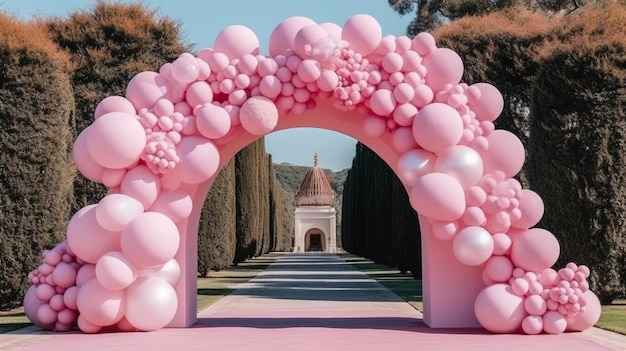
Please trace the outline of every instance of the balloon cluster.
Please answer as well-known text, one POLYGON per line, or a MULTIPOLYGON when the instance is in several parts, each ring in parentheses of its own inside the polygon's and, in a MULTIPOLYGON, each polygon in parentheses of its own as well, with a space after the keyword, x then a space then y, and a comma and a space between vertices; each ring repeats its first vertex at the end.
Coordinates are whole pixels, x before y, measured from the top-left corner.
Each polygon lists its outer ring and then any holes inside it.
POLYGON ((78 314, 76 302, 78 287, 76 286, 77 274, 84 263, 71 252, 65 241, 51 249, 43 252, 41 264, 28 275, 29 282, 33 285, 27 290, 24 300, 25 314, 34 324, 57 331, 67 331, 72 329, 75 325, 78 314))
POLYGON ((72 153, 77 167, 84 176, 109 187, 109 192, 99 203, 86 206, 73 216, 67 229, 67 248, 83 266, 66 262, 73 269, 55 268, 59 278, 46 276, 53 271, 45 266, 32 276, 32 283, 57 288, 41 288, 41 300, 34 300, 32 291, 25 301, 33 322, 45 328, 67 329, 71 318, 53 319, 53 299, 62 281, 75 281, 77 324, 85 333, 106 330, 155 330, 169 324, 179 307, 175 288, 181 272, 175 257, 181 242, 181 231, 192 211, 192 198, 195 186, 214 177, 220 166, 220 148, 240 132, 261 136, 275 130, 280 118, 314 109, 319 99, 330 99, 338 109, 366 115, 362 128, 367 137, 376 138, 389 134, 398 161, 394 169, 408 191, 413 208, 427 221, 436 239, 450 241, 455 258, 465 265, 482 267, 485 287, 476 300, 475 311, 481 325, 494 332, 558 333, 567 329, 582 330, 594 324, 599 304, 585 281, 589 272, 582 266, 567 265, 555 278, 550 268, 557 260, 560 248, 555 237, 545 229, 533 228, 543 216, 543 201, 513 178, 522 168, 526 154, 520 140, 510 132, 494 129, 493 121, 499 116, 505 103, 499 91, 488 83, 461 84, 464 67, 459 55, 450 49, 437 47, 434 37, 424 32, 414 37, 383 35, 380 24, 369 15, 354 15, 342 27, 331 23, 319 24, 306 17, 289 17, 275 28, 269 39, 269 56, 259 55, 259 41, 253 31, 241 25, 229 26, 217 36, 214 47, 202 50, 195 56, 186 52, 154 72, 140 72, 129 82, 124 96, 107 97, 95 108, 95 121, 78 136, 72 153))

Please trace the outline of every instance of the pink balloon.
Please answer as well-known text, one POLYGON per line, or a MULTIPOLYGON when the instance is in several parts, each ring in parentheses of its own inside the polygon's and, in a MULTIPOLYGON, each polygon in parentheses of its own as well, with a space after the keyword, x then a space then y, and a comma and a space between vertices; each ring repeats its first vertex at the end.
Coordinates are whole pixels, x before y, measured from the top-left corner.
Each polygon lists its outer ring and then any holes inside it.
POLYGON ((545 300, 539 295, 531 295, 526 298, 524 306, 527 312, 532 315, 536 315, 540 316, 544 314, 547 310, 547 305, 545 300))
POLYGON ((101 199, 96 209, 96 217, 100 225, 106 230, 114 232, 120 231, 134 218, 144 211, 144 208, 141 202, 125 194, 110 194, 101 199))
POLYGON ((97 222, 96 212, 97 204, 87 206, 80 210, 73 216, 68 225, 67 232, 67 241, 70 248, 75 255, 84 261, 91 263, 96 263, 99 258, 106 252, 119 250, 120 246, 120 233, 106 230, 97 222))
POLYGON ((406 83, 401 83, 394 87, 393 91, 393 95, 396 101, 400 104, 404 104, 410 102, 414 96, 415 90, 410 84, 406 83))
POLYGON ((288 48, 293 50, 295 43, 295 37, 300 29, 308 25, 316 24, 314 21, 306 17, 299 16, 295 16, 286 19, 277 26, 270 35, 269 44, 269 52, 270 56, 275 57, 284 53, 288 48))
POLYGON ((392 52, 385 55, 382 60, 381 64, 383 69, 387 72, 391 74, 392 73, 399 72, 402 68, 404 64, 403 58, 399 53, 392 52))
POLYGON ((497 233, 492 235, 492 239, 494 240, 494 255, 503 255, 507 254, 512 244, 511 238, 506 234, 502 233, 497 233))
POLYGON ((77 286, 70 286, 63 294, 63 299, 64 303, 68 308, 72 310, 76 310, 78 309, 77 304, 77 297, 79 289, 79 287, 77 286))
POLYGON ((452 240, 455 236, 458 231, 459 227, 457 221, 441 221, 430 219, 429 222, 431 225, 432 230, 432 234, 438 239, 443 241, 452 240))
POLYGON ((131 285, 137 277, 136 270, 124 254, 120 252, 113 251, 105 254, 100 258, 96 264, 96 277, 99 283, 105 288, 113 290, 121 290, 131 285))
POLYGON ((464 69, 462 60, 457 53, 450 49, 446 48, 436 48, 423 59, 422 65, 426 67, 427 73, 425 78, 426 82, 435 92, 442 91, 446 84, 458 84, 462 77, 464 69))
POLYGON ((339 77, 333 70, 323 69, 316 83, 321 91, 326 92, 330 92, 334 91, 334 89, 338 87, 339 83, 339 77))
POLYGON ((76 284, 79 288, 81 286, 88 281, 96 277, 95 274, 95 264, 91 264, 89 263, 84 265, 78 270, 76 280, 76 284))
POLYGON ((166 326, 174 317, 178 307, 178 302, 176 292, 172 286, 165 280, 157 277, 147 277, 139 279, 128 288, 126 310, 126 317, 129 323, 140 330, 147 331, 157 330, 166 326))
POLYGON ((314 23, 315 24, 309 24, 304 26, 298 30, 294 38, 294 43, 293 48, 296 54, 303 58, 303 59, 309 57, 312 53, 312 49, 315 44, 319 41, 323 39, 328 37, 328 33, 319 25, 314 23))
POLYGON ((374 52, 380 43, 382 36, 382 28, 375 18, 366 14, 359 14, 351 17, 344 23, 342 33, 342 39, 347 41, 349 43, 349 47, 356 52, 366 56, 374 52))
POLYGON ((422 108, 432 102, 434 98, 434 93, 432 89, 428 85, 424 84, 421 84, 415 87, 414 96, 411 102, 416 105, 418 108, 422 108))
POLYGON ((99 283, 97 279, 91 279, 82 286, 79 291, 77 297, 77 304, 80 315, 92 324, 100 326, 108 326, 117 323, 124 316, 124 291, 107 289, 99 283))
POLYGON ((402 69, 403 72, 414 72, 420 67, 422 62, 422 58, 417 52, 410 50, 408 51, 407 51, 402 54, 402 58, 404 63, 402 69))
POLYGON ((266 97, 272 100, 276 99, 280 95, 282 87, 282 83, 279 78, 273 75, 267 75, 261 79, 259 86, 260 93, 266 97))
POLYGON ((134 115, 121 112, 112 112, 97 118, 90 127, 89 138, 86 143, 90 154, 95 161, 104 167, 116 169, 130 167, 138 160, 146 145, 146 134, 144 128, 134 115))
POLYGON ((115 169, 105 168, 102 173, 102 183, 106 186, 110 188, 117 187, 120 183, 124 176, 127 170, 126 168, 119 169, 115 169))
POLYGON ((393 118, 396 123, 400 126, 410 126, 413 124, 413 120, 418 111, 417 107, 411 103, 406 103, 397 105, 393 113, 393 118))
POLYGON ((151 108, 154 103, 165 96, 167 91, 165 80, 157 72, 145 71, 134 76, 127 86, 125 96, 133 105, 136 110, 138 111, 143 108, 151 108))
MULTIPOLYGON (((179 83, 183 85, 189 84, 195 81, 200 73, 200 67, 198 61, 194 56, 188 53, 184 53, 178 57, 175 61, 173 61, 169 67, 169 74, 179 83)), ((167 114, 159 114, 162 115, 171 115, 171 113, 167 114)))
POLYGON ((387 129, 386 120, 377 116, 369 115, 364 121, 363 129, 366 135, 373 138, 377 138, 384 134, 387 129))
POLYGON ((154 276, 164 279, 174 287, 177 285, 180 278, 181 270, 180 266, 175 259, 171 259, 166 263, 158 270, 154 274, 154 276))
POLYGON ((546 333, 551 334, 558 334, 563 333, 566 329, 567 325, 567 321, 565 317, 561 313, 554 311, 548 311, 542 316, 543 322, 543 329, 546 333))
POLYGON ((420 110, 413 121, 413 135, 418 144, 425 149, 435 153, 440 152, 450 147, 457 145, 461 138, 463 131, 463 122, 458 112, 453 108, 446 104, 440 103, 432 103, 420 110))
POLYGON ((50 307, 55 311, 58 312, 62 311, 66 307, 63 300, 63 295, 61 294, 56 294, 50 299, 49 303, 50 307))
POLYGON ((193 206, 192 199, 186 192, 179 190, 163 190, 155 202, 149 210, 149 211, 162 213, 168 217, 173 221, 177 223, 187 218, 191 213, 193 206))
POLYGON ((583 293, 583 299, 586 303, 584 312, 582 312, 576 315, 573 320, 568 323, 567 328, 568 331, 582 331, 590 328, 594 326, 598 321, 601 315, 601 304, 598 298, 591 290, 587 290, 587 291, 583 293))
POLYGON ((224 108, 210 104, 205 104, 196 111, 196 124, 199 132, 208 139, 217 139, 223 137, 230 131, 231 125, 231 121, 230 116, 224 108))
POLYGON ((180 243, 180 235, 175 223, 169 218, 162 213, 154 212, 144 212, 129 223, 122 232, 121 239, 121 250, 130 261, 135 265, 139 267, 152 267, 165 264, 169 260, 173 258, 177 251, 180 243))
POLYGON ((525 317, 522 323, 522 328, 524 332, 525 333, 529 335, 536 335, 540 333, 543 329, 543 320, 541 316, 537 315, 531 315, 526 317, 525 317))
POLYGON ((448 174, 457 179, 464 188, 467 188, 477 184, 483 176, 483 164, 481 156, 473 149, 467 146, 457 145, 444 150, 440 152, 435 163, 435 171, 448 174))
POLYGON ((101 182, 104 169, 101 165, 96 162, 90 154, 87 148, 87 142, 91 128, 87 126, 78 136, 73 146, 72 155, 76 166, 80 173, 87 178, 95 182, 101 182))
POLYGON ((501 283, 506 282, 511 278, 513 270, 513 265, 509 258, 502 256, 493 256, 487 260, 485 267, 485 271, 487 275, 493 282, 497 282, 501 283))
POLYGON ((47 325, 52 325, 56 322, 57 318, 57 311, 56 311, 48 304, 44 304, 39 307, 39 308, 37 312, 37 320, 41 322, 42 324, 47 325))
POLYGON ((472 111, 476 114, 476 119, 480 121, 494 121, 502 112, 504 105, 504 100, 499 90, 492 85, 487 83, 475 83, 471 87, 480 91, 480 94, 472 95, 468 95, 468 105, 472 111))
POLYGON ((77 314, 76 311, 68 308, 66 308, 58 312, 57 318, 59 322, 68 325, 72 325, 76 322, 77 318, 77 314))
POLYGON ((303 82, 307 83, 311 83, 316 81, 321 75, 321 65, 316 61, 312 59, 304 59, 298 67, 297 73, 300 78, 303 82))
POLYGON ((90 334, 97 333, 102 329, 102 326, 97 325, 90 322, 83 316, 79 315, 77 319, 77 324, 79 328, 82 332, 90 334))
POLYGON ((127 99, 123 97, 119 96, 109 96, 101 101, 96 107, 94 115, 96 119, 105 114, 112 112, 121 112, 129 114, 134 115, 136 114, 136 110, 132 103, 127 99))
POLYGON ((525 151, 522 143, 514 134, 505 130, 496 130, 486 137, 488 144, 487 150, 477 150, 482 156, 485 174, 497 171, 503 171, 506 178, 511 178, 517 174, 521 169, 525 160, 525 151))
POLYGON ((544 211, 544 205, 542 200, 537 193, 528 189, 522 189, 518 207, 521 212, 521 217, 518 219, 511 219, 511 226, 522 229, 530 228, 537 224, 543 215, 544 211))
POLYGON ((142 204, 144 209, 149 208, 155 201, 161 190, 161 183, 160 178, 145 165, 138 165, 127 172, 120 186, 121 193, 125 194, 137 200, 142 204))
POLYGON ((546 230, 541 228, 533 228, 524 232, 515 239, 512 244, 510 256, 516 267, 520 267, 527 271, 541 272, 545 269, 550 267, 556 263, 560 252, 560 246, 553 234, 546 230))
POLYGON ((395 99, 391 90, 384 89, 380 89, 375 91, 372 95, 370 99, 370 105, 372 112, 380 116, 386 116, 391 114, 394 110, 397 104, 395 99))
POLYGON ((476 226, 471 226, 460 230, 454 238, 452 247, 455 257, 462 263, 469 266, 476 266, 484 263, 492 256, 494 244, 490 233, 482 227, 476 226))
POLYGON ((484 328, 493 333, 511 333, 519 330, 523 320, 526 316, 526 312, 524 306, 524 299, 514 293, 509 285, 500 283, 488 286, 480 292, 475 301, 474 308, 475 314, 479 322, 484 328))
POLYGON ((462 216, 466 208, 464 192, 462 187, 457 180, 450 176, 442 173, 431 173, 421 176, 413 186, 410 196, 410 201, 414 209, 420 214, 432 219, 447 221, 457 220, 462 216))
POLYGON ((68 288, 75 284, 76 278, 76 274, 77 274, 76 270, 73 266, 69 264, 64 262, 60 262, 55 268, 52 273, 53 280, 56 286, 62 288, 68 288))
POLYGON ((413 136, 412 127, 401 127, 393 131, 392 138, 392 143, 395 150, 400 154, 404 153, 412 149, 418 148, 417 142, 415 140, 413 136))
POLYGON ((250 29, 242 25, 231 25, 222 30, 217 36, 213 47, 215 51, 224 53, 231 59, 236 59, 248 54, 256 55, 259 54, 259 41, 255 33, 250 29))
POLYGON ((422 56, 426 56, 436 49, 436 42, 434 38, 431 34, 426 32, 423 32, 416 35, 412 40, 412 48, 418 53, 422 56))
POLYGON ((321 23, 320 26, 325 30, 329 37, 337 43, 340 43, 342 39, 341 38, 342 28, 338 25, 334 23, 328 22, 324 22, 326 23, 321 23))
POLYGON ((278 122, 278 109, 272 100, 261 96, 250 97, 241 107, 240 112, 240 121, 243 128, 252 135, 264 135, 272 131, 276 126, 278 122))
POLYGON ((31 285, 28 289, 24 297, 23 303, 24 307, 24 311, 27 318, 35 325, 43 329, 49 330, 52 329, 53 325, 52 323, 45 323, 41 321, 38 317, 38 312, 41 306, 45 305, 47 301, 43 301, 42 299, 38 298, 36 291, 37 287, 35 285, 31 285))
POLYGON ((217 171, 219 166, 220 158, 219 152, 216 146, 210 140, 197 136, 189 136, 184 139, 177 145, 176 149, 181 161, 173 171, 172 175, 182 182, 192 184, 198 184, 211 178, 217 171))
POLYGON ((413 149, 403 154, 399 159, 397 166, 397 176, 402 182, 410 186, 416 183, 419 178, 424 175, 434 171, 436 156, 430 152, 422 149, 413 149))
POLYGON ((213 100, 213 91, 210 85, 205 81, 196 81, 189 86, 185 94, 185 98, 187 102, 192 108, 206 103, 211 103, 213 100))

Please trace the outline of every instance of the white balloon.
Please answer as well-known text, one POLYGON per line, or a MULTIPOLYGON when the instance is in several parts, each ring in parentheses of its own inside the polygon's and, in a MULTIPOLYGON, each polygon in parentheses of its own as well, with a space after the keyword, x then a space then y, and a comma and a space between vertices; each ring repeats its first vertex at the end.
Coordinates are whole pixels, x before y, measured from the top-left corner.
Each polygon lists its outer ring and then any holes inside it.
POLYGON ((413 185, 422 175, 432 172, 434 169, 436 157, 433 153, 422 149, 413 149, 402 155, 399 160, 397 166, 397 175, 402 182, 409 185, 413 185))
POLYGON ((127 289, 126 316, 128 322, 138 329, 145 331, 150 331, 160 329, 166 326, 174 317, 178 307, 178 301, 176 292, 169 282, 161 278, 155 277, 145 277, 137 280, 127 289))
POLYGON ((445 173, 452 176, 457 179, 464 188, 467 188, 478 183, 483 175, 483 162, 480 154, 470 147, 462 145, 458 145, 447 149, 439 153, 434 168, 436 172, 445 173))

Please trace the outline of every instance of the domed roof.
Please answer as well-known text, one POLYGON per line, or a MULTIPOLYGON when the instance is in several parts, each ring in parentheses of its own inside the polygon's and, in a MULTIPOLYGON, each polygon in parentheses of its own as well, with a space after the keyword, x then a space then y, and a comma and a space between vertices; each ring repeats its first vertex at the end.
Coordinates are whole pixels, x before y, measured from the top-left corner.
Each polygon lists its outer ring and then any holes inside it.
POLYGON ((307 172, 301 185, 297 197, 297 206, 328 206, 332 205, 335 193, 331 186, 327 175, 323 169, 317 165, 317 153, 314 156, 314 166, 307 172))

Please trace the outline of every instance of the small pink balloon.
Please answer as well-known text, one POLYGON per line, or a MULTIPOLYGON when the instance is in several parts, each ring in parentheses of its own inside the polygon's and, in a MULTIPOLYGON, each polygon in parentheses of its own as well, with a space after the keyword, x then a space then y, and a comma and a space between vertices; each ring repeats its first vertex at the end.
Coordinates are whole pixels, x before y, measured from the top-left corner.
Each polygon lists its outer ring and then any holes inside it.
POLYGON ((391 114, 394 110, 397 104, 395 99, 391 90, 384 89, 380 89, 375 91, 372 95, 370 99, 370 107, 374 113, 380 116, 386 116, 391 114))
POLYGON ((77 324, 80 330, 85 333, 90 334, 98 333, 102 328, 102 326, 94 324, 88 321, 84 316, 80 315, 77 318, 77 324))
POLYGON ((525 334, 532 335, 536 335, 541 333, 543 329, 543 318, 539 315, 531 315, 524 318, 522 322, 522 328, 525 334))
POLYGON ((321 71, 322 69, 320 64, 316 61, 312 59, 304 59, 298 67, 297 72, 298 76, 302 79, 303 82, 307 83, 311 83, 316 81, 321 75, 321 71))
POLYGON ((420 110, 413 121, 413 135, 418 144, 425 149, 435 153, 440 152, 450 147, 457 145, 461 138, 463 131, 463 122, 458 112, 447 104, 439 103, 432 103, 420 110))
POLYGON ((467 208, 463 215, 462 220, 466 225, 471 226, 484 226, 487 220, 484 211, 480 207, 472 206, 467 208))
POLYGON ((542 200, 537 193, 528 189, 522 189, 519 201, 519 208, 521 212, 521 217, 518 219, 511 219, 511 226, 522 229, 530 228, 537 224, 543 215, 544 211, 544 205, 542 200))
POLYGON ((339 82, 339 78, 337 74, 332 70, 324 69, 320 74, 320 76, 316 83, 321 91, 326 92, 330 92, 334 91, 334 89, 338 87, 339 82))
POLYGON ((471 88, 480 90, 480 94, 472 94, 468 95, 468 105, 472 111, 476 114, 476 119, 480 121, 493 121, 498 118, 502 111, 504 106, 504 101, 502 95, 497 88, 490 84, 486 83, 476 83, 471 86, 471 88))
POLYGON ((410 84, 406 83, 401 83, 394 87, 393 91, 393 95, 396 101, 400 104, 404 104, 410 102, 414 96, 415 90, 410 84))
POLYGON ((525 151, 520 139, 512 133, 505 130, 494 130, 486 139, 488 146, 486 150, 477 150, 481 155, 483 162, 485 174, 497 171, 503 171, 506 178, 511 178, 517 174, 521 169, 525 160, 525 151))
POLYGON ((143 108, 151 108, 154 103, 165 96, 167 91, 165 79, 156 72, 144 71, 134 76, 128 84, 126 89, 125 96, 133 105, 137 112, 143 108))
POLYGON ((154 276, 164 279, 174 287, 176 286, 180 278, 181 270, 180 266, 177 261, 173 258, 166 263, 158 270, 154 274, 154 276))
POLYGON ((394 52, 392 52, 385 55, 382 60, 382 66, 385 71, 391 74, 392 73, 398 72, 403 68, 404 62, 401 55, 394 52))
POLYGON ((524 306, 526 310, 529 314, 534 315, 540 316, 544 314, 547 310, 547 305, 545 300, 539 295, 531 295, 526 298, 524 306))
POLYGON ((314 21, 306 17, 300 16, 295 16, 286 19, 277 26, 271 33, 269 41, 269 52, 270 56, 275 57, 284 53, 289 49, 293 50, 295 45, 295 37, 300 29, 308 25, 316 24, 314 21))
POLYGON ((458 84, 461 80, 464 69, 462 60, 457 53, 450 49, 446 48, 436 48, 425 57, 422 64, 426 68, 427 72, 425 79, 427 84, 436 92, 443 90, 446 84, 458 84))
POLYGON ((509 258, 502 256, 493 256, 487 260, 485 267, 485 271, 488 277, 494 282, 502 283, 507 282, 512 276, 513 269, 513 265, 509 258))
POLYGON ((445 241, 452 240, 455 236, 459 229, 459 224, 455 221, 441 221, 430 219, 429 222, 431 224, 432 232, 433 236, 440 240, 445 241))
POLYGON ((61 260, 61 255, 58 251, 54 250, 51 250, 46 252, 43 256, 44 262, 48 264, 53 266, 58 264, 61 260))
POLYGON ((64 303, 69 309, 76 310, 78 309, 77 304, 77 297, 79 289, 79 287, 77 286, 73 286, 66 289, 66 290, 63 294, 63 299, 64 303))
POLYGON ((480 292, 475 301, 474 307, 475 315, 482 326, 489 331, 493 333, 512 333, 518 331, 521 327, 522 322, 526 315, 523 298, 515 294, 508 284, 501 283, 488 286, 480 292))
POLYGON ((206 103, 211 103, 213 100, 213 91, 210 86, 206 81, 196 81, 189 86, 185 94, 185 98, 187 102, 192 108, 206 103))
POLYGON ((193 206, 192 199, 186 192, 179 190, 163 190, 157 199, 149 210, 149 211, 162 213, 168 217, 173 221, 177 223, 187 218, 191 213, 193 206))
POLYGON ((447 174, 439 173, 429 173, 420 177, 413 186, 410 196, 410 201, 413 208, 420 214, 432 219, 447 221, 451 221, 459 219, 463 214, 466 208, 465 198, 463 188, 457 180, 447 174))
POLYGON ((143 205, 144 209, 149 208, 156 199, 161 189, 161 183, 160 178, 145 165, 138 165, 127 172, 121 183, 121 193, 125 194, 139 201, 143 205))
POLYGON ((76 285, 79 287, 83 285, 85 283, 93 278, 95 278, 95 264, 84 264, 77 272, 76 285))
POLYGON ((59 322, 64 324, 67 325, 72 325, 77 322, 76 321, 77 319, 77 315, 76 311, 68 308, 65 308, 58 313, 57 318, 59 322))
POLYGON ((416 35, 412 40, 412 48, 418 53, 422 56, 426 56, 436 49, 436 42, 434 38, 431 34, 426 32, 423 32, 416 35))
POLYGON ((57 264, 52 274, 53 279, 56 286, 62 288, 68 288, 75 284, 77 272, 73 266, 69 264, 64 262, 59 262, 61 263, 57 264))
POLYGON ((175 223, 169 218, 162 213, 154 212, 144 212, 128 224, 122 232, 121 239, 121 250, 131 263, 139 267, 152 267, 165 264, 168 261, 173 258, 177 251, 180 243, 180 235, 175 223))
POLYGON ((497 233, 492 235, 492 239, 494 240, 494 255, 503 255, 507 254, 512 244, 511 238, 506 234, 502 233, 497 233))
POLYGON ((50 307, 55 311, 58 312, 62 311, 66 307, 63 300, 63 295, 61 294, 56 294, 50 299, 49 303, 50 307))
POLYGON ((392 115, 395 122, 400 126, 412 126, 414 119, 418 111, 417 107, 411 103, 406 103, 397 105, 392 115))
POLYGON ((432 102, 434 98, 434 93, 432 89, 428 85, 424 84, 421 84, 415 87, 414 96, 411 102, 416 105, 418 108, 422 108, 432 102))
POLYGON ((128 114, 135 115, 136 114, 136 110, 132 103, 127 99, 121 96, 109 96, 101 101, 96 107, 94 115, 96 119, 105 114, 112 112, 123 112, 128 114))
POLYGON ((382 29, 378 21, 372 16, 365 14, 359 14, 351 17, 344 23, 342 31, 342 39, 347 41, 350 48, 364 56, 367 56, 374 52, 379 45, 382 38, 382 29))
POLYGON ((533 228, 524 232, 515 239, 512 244, 510 256, 515 266, 522 268, 527 271, 540 272, 554 265, 559 256, 560 250, 559 243, 552 233, 542 228, 533 228))
POLYGON ((144 128, 134 115, 121 112, 112 112, 97 118, 90 127, 89 138, 86 143, 90 154, 94 160, 103 167, 117 169, 130 167, 138 160, 146 145, 146 136, 144 128))
POLYGON ((144 211, 144 208, 141 202, 125 194, 110 194, 101 199, 96 209, 96 217, 100 225, 106 230, 114 232, 120 231, 134 218, 144 211))
POLYGON ((412 149, 418 148, 417 142, 415 140, 413 136, 412 127, 400 127, 393 131, 392 138, 392 143, 395 150, 400 154, 402 154, 412 149))
POLYGON ((119 250, 119 241, 120 233, 106 230, 97 222, 96 212, 97 204, 87 206, 80 210, 73 216, 68 225, 67 232, 67 242, 73 253, 79 258, 90 263, 95 263, 99 259, 101 255, 109 251, 119 250))
POLYGON ((259 54, 259 41, 255 33, 250 29, 242 25, 231 25, 222 30, 217 36, 213 47, 215 51, 224 53, 231 59, 237 59, 247 54, 255 55, 259 54))
POLYGON ((42 324, 46 325, 50 325, 55 323, 57 319, 57 311, 56 311, 48 304, 44 304, 39 307, 39 308, 37 312, 37 320, 41 322, 42 324))
POLYGON ((434 171, 436 156, 431 152, 421 149, 413 149, 405 153, 399 158, 397 166, 397 176, 402 182, 410 186, 416 183, 419 178, 424 175, 434 171))
POLYGON ((105 288, 113 290, 121 290, 131 285, 137 277, 136 270, 124 254, 120 252, 113 251, 105 254, 100 258, 96 264, 96 277, 99 283, 105 288))
POLYGON ((562 333, 566 330, 567 326, 567 321, 565 317, 561 313, 554 311, 548 311, 542 316, 543 322, 543 329, 546 333, 551 334, 558 334, 562 333))
POLYGON ((174 170, 172 176, 181 182, 192 184, 198 184, 214 176, 218 169, 220 160, 220 155, 218 150, 214 143, 204 137, 194 136, 188 136, 181 141, 176 147, 176 151, 180 158, 180 162, 174 170))
POLYGON ((249 98, 241 107, 240 112, 240 119, 242 127, 251 134, 256 135, 264 135, 272 131, 276 126, 278 122, 278 109, 272 100, 261 96, 249 98))
POLYGON ((404 62, 402 69, 403 72, 414 72, 420 67, 422 62, 422 58, 416 51, 408 50, 402 54, 403 64, 404 62))
POLYGON ((97 279, 91 279, 82 286, 79 291, 77 297, 77 304, 80 316, 84 318, 89 322, 95 325, 102 326, 108 326, 117 323, 124 316, 124 291, 107 289, 99 283, 97 279))
POLYGON ((43 306, 48 301, 44 301, 38 298, 36 291, 37 287, 35 285, 31 285, 26 292, 23 302, 25 315, 33 324, 43 329, 47 330, 51 330, 54 324, 50 323, 43 323, 38 317, 38 312, 41 306, 43 306))
POLYGON ((51 297, 55 295, 55 288, 47 284, 41 284, 37 286, 36 287, 36 295, 38 299, 46 303, 50 300, 51 297))
POLYGON ((279 78, 273 75, 267 75, 261 79, 259 86, 260 93, 266 97, 272 100, 276 99, 280 95, 282 87, 282 83, 279 78))
POLYGON ((478 226, 472 226, 461 229, 453 239, 453 252, 456 258, 462 263, 469 266, 476 266, 485 263, 491 256, 493 252, 493 240, 490 233, 483 228, 478 226))
POLYGON ((230 131, 231 125, 231 119, 229 114, 224 108, 210 104, 206 104, 196 110, 196 124, 199 132, 208 139, 217 139, 223 137, 230 131))
MULTIPOLYGON (((189 84, 196 80, 200 72, 200 67, 195 57, 188 53, 186 53, 179 56, 171 65, 169 71, 170 75, 179 83, 185 85, 189 84)), ((163 115, 170 115, 168 114, 160 114, 163 115)))

